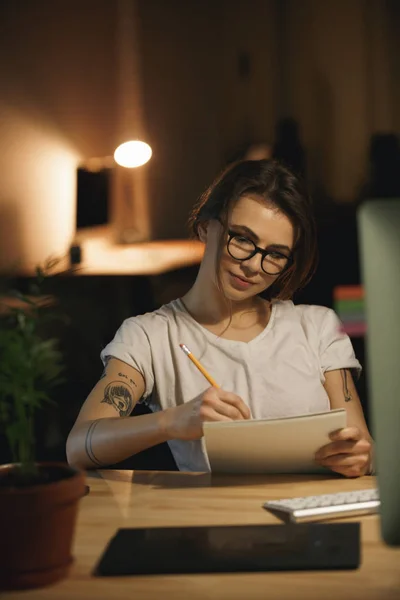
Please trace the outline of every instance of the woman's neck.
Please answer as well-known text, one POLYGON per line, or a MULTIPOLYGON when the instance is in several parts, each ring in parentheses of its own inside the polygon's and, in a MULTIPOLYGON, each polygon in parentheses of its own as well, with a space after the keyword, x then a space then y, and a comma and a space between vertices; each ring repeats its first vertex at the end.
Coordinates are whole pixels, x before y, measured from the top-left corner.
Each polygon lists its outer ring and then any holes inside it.
POLYGON ((266 318, 266 311, 269 316, 269 303, 257 296, 247 299, 242 302, 234 302, 224 297, 222 293, 214 283, 210 286, 204 285, 197 279, 191 289, 182 297, 182 301, 188 311, 196 321, 205 326, 220 326, 224 327, 229 324, 233 326, 238 325, 243 326, 243 320, 248 319, 252 321, 266 318))

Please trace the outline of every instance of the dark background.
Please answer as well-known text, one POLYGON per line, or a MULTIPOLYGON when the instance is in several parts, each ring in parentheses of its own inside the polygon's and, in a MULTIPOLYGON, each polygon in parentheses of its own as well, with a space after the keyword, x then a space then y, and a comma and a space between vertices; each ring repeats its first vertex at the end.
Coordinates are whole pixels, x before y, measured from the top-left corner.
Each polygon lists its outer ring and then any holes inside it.
MULTIPOLYGON (((115 221, 115 199, 105 172, 94 175, 81 170, 90 158, 110 156, 119 142, 138 137, 147 141, 154 151, 150 162, 133 174, 136 193, 122 220, 143 228, 145 238, 154 240, 187 237, 186 221, 192 205, 224 165, 260 147, 302 172, 313 198, 318 227, 320 262, 315 278, 294 300, 332 306, 334 286, 360 283, 356 215, 357 207, 366 198, 399 196, 400 68, 400 3, 395 0, 141 0, 72 0, 68 3, 46 0, 1 0, 0 13, 0 271, 22 273, 52 255, 65 255, 81 227, 107 222, 114 233, 121 225, 115 221)), ((69 321, 59 331, 66 357, 68 381, 57 393, 57 407, 41 414, 37 424, 39 458, 64 458, 65 439, 85 398, 103 370, 98 355, 124 318, 153 309, 186 291, 197 274, 194 267, 150 277, 110 276, 64 276, 52 281, 48 290, 56 295, 69 321)), ((368 419, 368 372, 358 384, 368 419)), ((365 366, 364 340, 353 339, 357 355, 365 366)), ((24 276, 14 280, 24 290, 28 282, 24 276)))

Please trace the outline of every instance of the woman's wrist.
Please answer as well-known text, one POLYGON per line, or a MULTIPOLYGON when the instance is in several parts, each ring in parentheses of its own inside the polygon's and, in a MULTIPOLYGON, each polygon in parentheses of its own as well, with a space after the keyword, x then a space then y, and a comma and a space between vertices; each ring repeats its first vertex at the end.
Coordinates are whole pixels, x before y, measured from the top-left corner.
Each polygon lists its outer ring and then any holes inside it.
POLYGON ((370 456, 369 467, 367 473, 367 475, 376 475, 375 453, 375 449, 373 445, 371 447, 370 456))
POLYGON ((158 412, 159 419, 158 423, 162 437, 167 441, 173 439, 172 429, 172 425, 174 417, 175 407, 165 409, 158 412))

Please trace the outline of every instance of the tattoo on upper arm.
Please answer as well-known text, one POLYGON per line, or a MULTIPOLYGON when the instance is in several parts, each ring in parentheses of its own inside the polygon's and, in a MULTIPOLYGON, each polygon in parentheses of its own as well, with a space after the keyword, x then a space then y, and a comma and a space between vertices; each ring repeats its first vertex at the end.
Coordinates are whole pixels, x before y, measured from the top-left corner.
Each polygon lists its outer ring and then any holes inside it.
POLYGON ((131 413, 133 406, 133 396, 132 391, 126 383, 122 381, 113 381, 105 387, 104 397, 101 401, 101 403, 106 403, 112 406, 116 409, 120 416, 127 416, 131 413))
POLYGON ((101 467, 105 466, 105 464, 99 461, 94 454, 92 446, 92 438, 95 428, 100 420, 96 420, 91 423, 88 429, 85 440, 85 449, 87 455, 90 459, 96 466, 101 467))
POLYGON ((118 372, 118 376, 120 376, 126 379, 129 379, 130 383, 135 387, 137 387, 137 384, 132 379, 127 377, 128 376, 124 374, 120 372, 119 374, 118 372))
POLYGON ((348 402, 352 400, 351 392, 349 391, 348 386, 347 378, 348 374, 346 369, 341 369, 341 373, 343 384, 343 389, 345 402, 348 402))

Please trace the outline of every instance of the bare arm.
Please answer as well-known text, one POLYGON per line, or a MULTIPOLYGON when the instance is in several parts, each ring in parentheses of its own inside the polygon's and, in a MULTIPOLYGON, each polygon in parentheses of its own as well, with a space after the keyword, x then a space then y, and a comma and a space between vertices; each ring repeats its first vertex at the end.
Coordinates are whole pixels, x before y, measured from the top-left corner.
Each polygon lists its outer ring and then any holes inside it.
POLYGON ((111 358, 108 363, 102 376, 84 403, 67 440, 67 458, 69 463, 78 467, 88 469, 100 468, 123 460, 145 449, 171 439, 191 440, 200 438, 203 434, 203 421, 246 419, 250 418, 250 411, 239 397, 222 389, 210 388, 196 398, 184 404, 151 414, 133 417, 129 416, 138 400, 142 397, 145 387, 144 379, 138 371, 116 358, 111 358))
POLYGON ((365 438, 372 442, 372 439, 365 420, 361 404, 351 373, 349 369, 342 369, 325 372, 325 382, 324 386, 330 401, 331 409, 345 408, 347 415, 347 426, 359 428, 365 438))
POLYGON ((373 469, 373 441, 367 427, 361 405, 350 371, 346 368, 325 373, 326 380, 324 386, 329 397, 331 409, 344 408, 347 413, 347 427, 331 434, 331 442, 319 450, 315 456, 318 463, 348 477, 355 477, 370 473, 373 469))
POLYGON ((121 461, 143 450, 167 440, 167 435, 163 424, 164 416, 164 411, 157 413, 130 418, 130 415, 135 405, 143 395, 145 388, 145 383, 142 375, 132 367, 115 358, 110 358, 100 379, 87 398, 68 437, 66 450, 68 462, 78 467, 87 469, 98 468, 121 461))

